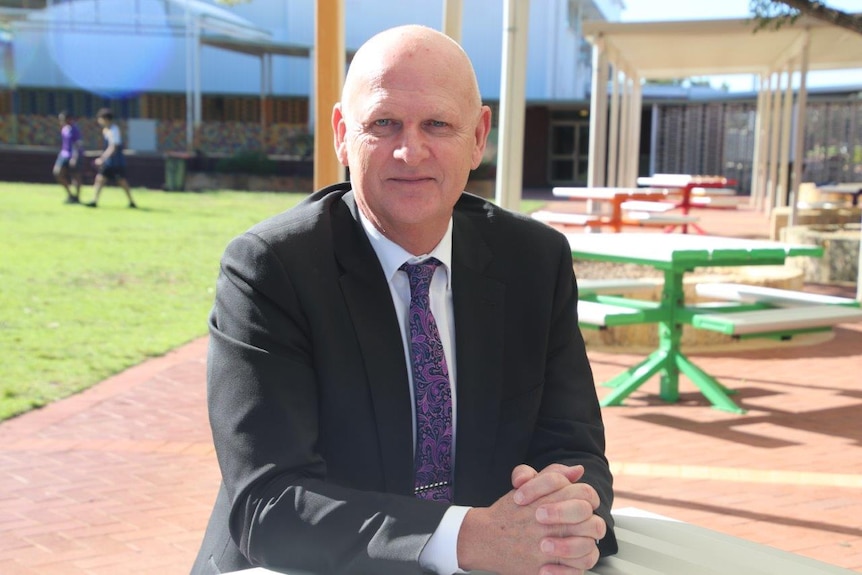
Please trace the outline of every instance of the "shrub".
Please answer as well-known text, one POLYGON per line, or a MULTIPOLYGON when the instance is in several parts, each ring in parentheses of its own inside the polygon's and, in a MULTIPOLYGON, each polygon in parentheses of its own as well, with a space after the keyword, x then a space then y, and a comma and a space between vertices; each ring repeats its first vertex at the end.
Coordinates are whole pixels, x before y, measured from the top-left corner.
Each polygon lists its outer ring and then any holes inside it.
POLYGON ((278 165, 275 161, 271 160, 264 152, 255 150, 248 150, 239 152, 229 157, 221 159, 217 162, 215 168, 217 172, 227 173, 257 175, 269 175, 277 173, 278 165))

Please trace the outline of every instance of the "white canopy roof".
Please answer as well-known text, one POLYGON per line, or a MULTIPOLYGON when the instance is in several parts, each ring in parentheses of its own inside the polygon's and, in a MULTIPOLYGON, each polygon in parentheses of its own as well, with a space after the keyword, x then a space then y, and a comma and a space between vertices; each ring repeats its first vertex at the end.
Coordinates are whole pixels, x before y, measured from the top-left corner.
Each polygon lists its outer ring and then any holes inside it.
POLYGON ((746 19, 627 23, 600 21, 588 21, 583 24, 584 35, 593 44, 601 37, 607 51, 617 53, 610 58, 623 62, 642 78, 657 79, 679 78, 707 75, 748 73, 763 74, 782 68, 789 59, 798 53, 806 31, 809 35, 808 69, 813 70, 862 68, 862 35, 814 19, 802 17, 793 24, 784 26, 778 30, 765 29, 755 32, 755 20, 746 19))

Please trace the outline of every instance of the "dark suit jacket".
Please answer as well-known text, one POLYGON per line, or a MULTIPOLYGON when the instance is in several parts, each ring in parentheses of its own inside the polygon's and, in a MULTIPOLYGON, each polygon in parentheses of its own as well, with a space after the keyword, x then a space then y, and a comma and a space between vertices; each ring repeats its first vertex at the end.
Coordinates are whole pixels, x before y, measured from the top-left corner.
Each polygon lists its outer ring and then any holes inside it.
MULTIPOLYGON (((210 325, 208 399, 211 424, 223 482, 193 573, 216 573, 255 565, 319 573, 421 573, 417 558, 447 507, 413 497, 412 421, 408 379, 402 339, 385 276, 360 222, 348 183, 318 191, 295 208, 261 223, 231 242, 224 253, 210 325)), ((599 545, 604 555, 616 551, 611 518, 612 480, 604 454, 604 431, 591 372, 576 317, 577 292, 566 238, 546 225, 503 210, 475 196, 464 194, 454 209, 452 280, 457 371, 457 428, 453 498, 458 505, 488 506, 511 489, 511 469, 524 462, 539 470, 553 462, 585 464, 585 480, 598 490, 609 532, 599 545)))

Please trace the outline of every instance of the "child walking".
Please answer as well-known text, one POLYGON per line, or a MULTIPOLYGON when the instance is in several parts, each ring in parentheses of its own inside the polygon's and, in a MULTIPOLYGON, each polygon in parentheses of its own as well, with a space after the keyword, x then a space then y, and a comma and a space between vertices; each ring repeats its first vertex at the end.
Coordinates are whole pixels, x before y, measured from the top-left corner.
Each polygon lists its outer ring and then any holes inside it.
POLYGON ((112 110, 103 107, 97 114, 97 121, 102 128, 102 132, 105 143, 105 148, 101 155, 94 160, 98 170, 94 184, 94 197, 92 201, 83 205, 95 208, 97 206, 101 191, 104 185, 109 182, 114 182, 122 187, 127 196, 129 203, 129 208, 136 208, 128 182, 125 176, 125 163, 122 136, 118 125, 114 123, 112 110))

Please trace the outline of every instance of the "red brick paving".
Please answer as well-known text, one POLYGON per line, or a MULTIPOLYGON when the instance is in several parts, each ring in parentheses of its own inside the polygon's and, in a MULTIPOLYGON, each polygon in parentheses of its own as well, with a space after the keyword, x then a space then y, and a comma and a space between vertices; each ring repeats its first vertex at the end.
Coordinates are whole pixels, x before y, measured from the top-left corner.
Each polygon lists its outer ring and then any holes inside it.
MULTIPOLYGON (((862 324, 840 326, 832 339, 813 345, 786 345, 708 353, 691 352, 693 360, 737 392, 736 400, 750 411, 742 416, 717 411, 682 377, 680 402, 669 406, 657 398, 658 381, 649 382, 619 406, 605 409, 609 456, 616 472, 617 507, 639 507, 862 572, 862 389, 859 385, 862 366, 862 324)), ((110 378, 83 393, 0 424, 0 574, 7 575, 187 574, 199 544, 219 479, 205 411, 205 338, 110 378)), ((704 228, 725 235, 766 235, 766 218, 749 210, 732 211, 700 211, 704 228)), ((638 354, 589 350, 598 383, 639 361, 638 354)))

